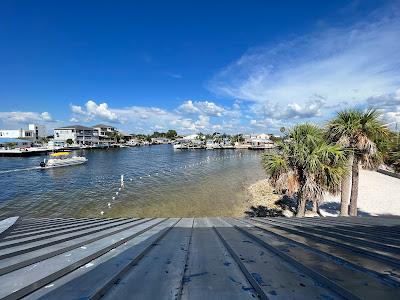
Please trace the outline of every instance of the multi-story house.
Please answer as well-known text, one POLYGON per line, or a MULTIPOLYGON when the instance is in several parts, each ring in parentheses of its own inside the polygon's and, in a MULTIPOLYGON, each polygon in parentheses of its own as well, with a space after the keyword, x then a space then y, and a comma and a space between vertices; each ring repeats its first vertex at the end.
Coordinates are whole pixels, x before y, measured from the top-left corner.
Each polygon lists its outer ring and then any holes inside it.
POLYGON ((67 126, 54 129, 54 141, 62 141, 66 142, 68 140, 72 140, 73 143, 77 145, 93 145, 99 143, 99 138, 97 132, 94 128, 78 125, 74 125, 70 126, 67 126))
POLYGON ((112 143, 116 142, 115 138, 114 137, 115 133, 118 133, 117 129, 115 127, 108 125, 102 124, 98 124, 93 126, 92 127, 97 135, 101 143, 112 143))

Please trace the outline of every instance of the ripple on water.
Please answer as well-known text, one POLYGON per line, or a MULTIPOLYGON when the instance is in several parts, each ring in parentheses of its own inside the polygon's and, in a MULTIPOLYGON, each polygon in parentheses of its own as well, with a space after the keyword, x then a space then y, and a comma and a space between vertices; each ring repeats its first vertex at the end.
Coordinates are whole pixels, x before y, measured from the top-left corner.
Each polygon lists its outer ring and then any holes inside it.
MULTIPOLYGON (((232 216, 241 212, 246 196, 246 186, 265 176, 260 164, 258 153, 245 150, 206 150, 174 151, 171 145, 162 145, 158 146, 101 150, 78 151, 88 158, 88 163, 84 165, 46 170, 29 170, 0 174, 0 215, 84 217, 98 217, 102 210, 105 217, 135 216, 139 217, 170 216, 232 216), (116 197, 120 183, 120 174, 125 175, 125 186, 116 197)), ((44 157, 32 157, 28 158, 0 158, 2 171, 26 168, 37 166, 44 157)))

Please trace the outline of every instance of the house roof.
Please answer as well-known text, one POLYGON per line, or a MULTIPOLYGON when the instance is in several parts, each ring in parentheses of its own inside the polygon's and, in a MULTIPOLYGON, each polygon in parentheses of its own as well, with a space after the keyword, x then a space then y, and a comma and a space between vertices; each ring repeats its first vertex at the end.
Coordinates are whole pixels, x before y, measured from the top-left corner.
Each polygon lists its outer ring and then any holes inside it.
POLYGON ((86 130, 94 130, 92 129, 94 128, 80 125, 69 125, 71 126, 67 126, 56 128, 55 129, 55 130, 60 129, 71 129, 86 130))
POLYGON ((106 127, 110 127, 114 128, 114 126, 103 124, 99 124, 91 126, 94 128, 103 127, 101 128, 106 127))
POLYGON ((120 135, 127 137, 132 137, 132 135, 124 132, 119 132, 120 135))

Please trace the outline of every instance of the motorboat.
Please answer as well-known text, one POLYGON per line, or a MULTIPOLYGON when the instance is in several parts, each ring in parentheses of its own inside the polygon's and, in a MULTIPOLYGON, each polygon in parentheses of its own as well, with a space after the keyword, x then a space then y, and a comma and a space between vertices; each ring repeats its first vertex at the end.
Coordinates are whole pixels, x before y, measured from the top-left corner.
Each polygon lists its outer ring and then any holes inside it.
POLYGON ((43 169, 61 167, 76 165, 81 164, 87 162, 87 158, 79 156, 71 156, 71 152, 58 152, 50 155, 52 158, 46 161, 46 159, 40 163, 40 167, 43 169))

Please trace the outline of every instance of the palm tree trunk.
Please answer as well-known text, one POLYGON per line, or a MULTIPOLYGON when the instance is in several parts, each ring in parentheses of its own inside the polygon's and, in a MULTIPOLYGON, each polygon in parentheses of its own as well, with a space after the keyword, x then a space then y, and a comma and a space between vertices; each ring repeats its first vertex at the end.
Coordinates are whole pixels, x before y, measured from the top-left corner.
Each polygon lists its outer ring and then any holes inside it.
POLYGON ((359 174, 359 159, 356 157, 354 157, 352 168, 352 184, 351 188, 350 205, 350 216, 357 216, 357 206, 358 194, 359 174))
POLYGON ((348 170, 344 177, 342 178, 341 187, 341 201, 340 216, 348 216, 349 214, 350 193, 351 182, 352 178, 352 173, 351 169, 353 164, 354 156, 353 154, 350 154, 348 158, 347 165, 348 170))
POLYGON ((317 213, 318 209, 318 205, 317 200, 313 200, 313 204, 312 211, 315 213, 317 213))
POLYGON ((298 203, 296 217, 304 217, 305 215, 305 208, 307 200, 303 194, 301 190, 298 193, 298 203))

